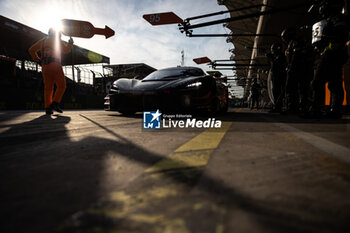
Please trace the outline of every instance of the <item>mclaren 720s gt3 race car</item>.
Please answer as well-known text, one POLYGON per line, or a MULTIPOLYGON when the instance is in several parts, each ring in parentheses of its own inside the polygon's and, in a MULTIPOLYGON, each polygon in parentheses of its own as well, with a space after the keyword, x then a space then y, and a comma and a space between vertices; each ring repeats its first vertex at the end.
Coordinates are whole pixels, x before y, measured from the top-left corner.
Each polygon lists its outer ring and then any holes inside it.
POLYGON ((155 71, 141 80, 135 79, 126 79, 122 78, 115 81, 110 89, 108 94, 105 98, 105 109, 118 111, 125 114, 130 114, 141 111, 151 111, 159 109, 165 112, 193 112, 199 110, 203 110, 211 112, 223 112, 227 111, 228 105, 228 84, 221 78, 216 78, 212 76, 206 75, 202 69, 194 67, 174 67, 155 71))

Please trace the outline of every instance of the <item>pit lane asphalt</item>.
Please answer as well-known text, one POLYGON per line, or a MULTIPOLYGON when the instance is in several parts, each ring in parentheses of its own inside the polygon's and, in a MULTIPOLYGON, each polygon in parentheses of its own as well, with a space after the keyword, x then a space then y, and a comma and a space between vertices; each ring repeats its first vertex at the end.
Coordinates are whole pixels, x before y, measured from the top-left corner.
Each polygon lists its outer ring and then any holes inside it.
POLYGON ((86 111, 66 111, 62 114, 49 117, 43 116, 42 112, 16 111, 0 111, 0 168, 1 232, 216 232, 350 232, 350 167, 349 163, 350 151, 349 115, 340 120, 306 120, 293 116, 272 115, 263 112, 235 109, 217 118, 223 119, 223 126, 221 130, 182 129, 142 130, 142 114, 131 117, 123 116, 117 113, 98 110, 86 111))

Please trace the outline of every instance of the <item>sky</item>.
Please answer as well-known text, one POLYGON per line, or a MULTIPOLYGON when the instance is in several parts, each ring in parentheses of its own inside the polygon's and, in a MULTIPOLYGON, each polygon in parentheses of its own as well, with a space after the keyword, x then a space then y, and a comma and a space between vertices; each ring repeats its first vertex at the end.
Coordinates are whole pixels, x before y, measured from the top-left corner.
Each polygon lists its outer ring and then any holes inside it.
MULTIPOLYGON (((73 19, 89 21, 96 27, 102 28, 106 25, 115 30, 115 36, 105 40, 105 36, 96 35, 90 39, 74 38, 75 44, 109 57, 111 64, 144 63, 158 69, 181 65, 181 50, 185 52, 185 66, 197 66, 191 59, 206 56, 212 60, 229 59, 230 55, 228 50, 234 47, 231 43, 226 43, 226 37, 211 38, 207 37, 191 38, 181 34, 176 24, 157 26, 153 26, 143 19, 142 15, 146 14, 172 11, 183 19, 190 17, 214 12, 227 10, 226 6, 219 6, 216 0, 108 0, 102 1, 96 0, 0 0, 0 14, 4 16, 39 30, 45 33, 62 19, 73 19)), ((195 33, 230 33, 222 24, 193 30, 195 33)), ((192 24, 229 17, 229 13, 215 17, 203 19, 191 22, 192 24)), ((200 65, 199 67, 207 71, 212 69, 207 65, 200 65)), ((233 75, 232 71, 220 71, 225 74, 233 75)), ((62 40, 69 40, 63 36, 62 40)))

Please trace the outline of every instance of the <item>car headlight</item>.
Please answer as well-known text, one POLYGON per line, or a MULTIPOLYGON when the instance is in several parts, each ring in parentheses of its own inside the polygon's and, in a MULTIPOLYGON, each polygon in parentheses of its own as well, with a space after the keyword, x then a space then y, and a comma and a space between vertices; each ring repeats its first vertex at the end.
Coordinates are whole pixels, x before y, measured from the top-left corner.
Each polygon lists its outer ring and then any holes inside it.
POLYGON ((115 84, 113 82, 112 86, 109 91, 111 93, 119 93, 119 87, 115 84))
POLYGON ((186 86, 187 88, 198 87, 202 85, 202 82, 197 82, 189 84, 186 86))

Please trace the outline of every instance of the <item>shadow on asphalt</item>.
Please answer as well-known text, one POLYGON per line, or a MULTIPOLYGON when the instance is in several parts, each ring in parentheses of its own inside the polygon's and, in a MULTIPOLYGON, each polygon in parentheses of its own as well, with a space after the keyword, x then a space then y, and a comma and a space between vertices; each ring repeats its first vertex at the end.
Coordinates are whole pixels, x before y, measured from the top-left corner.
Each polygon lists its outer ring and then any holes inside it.
POLYGON ((14 118, 15 118, 27 113, 27 111, 1 111, 0 109, 0 123, 11 120, 14 118))
POLYGON ((0 218, 2 219, 1 232, 52 232, 52 229, 76 212, 89 206, 100 198, 98 191, 100 186, 99 182, 105 167, 104 162, 108 153, 112 151, 139 163, 152 164, 163 157, 151 153, 121 136, 114 133, 101 125, 98 125, 119 140, 112 140, 91 136, 79 141, 72 141, 65 126, 71 121, 70 117, 59 115, 51 117, 44 115, 30 121, 15 125, 6 131, 0 134, 0 191, 1 209, 0 218))

